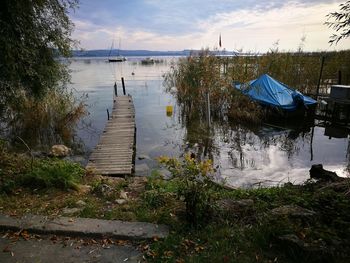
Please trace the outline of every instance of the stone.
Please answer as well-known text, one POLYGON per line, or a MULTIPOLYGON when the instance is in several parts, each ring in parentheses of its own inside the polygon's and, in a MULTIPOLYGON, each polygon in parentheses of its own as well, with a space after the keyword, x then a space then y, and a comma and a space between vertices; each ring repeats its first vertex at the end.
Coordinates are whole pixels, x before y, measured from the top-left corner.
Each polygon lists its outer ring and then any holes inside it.
POLYGON ((124 199, 116 199, 115 202, 116 203, 120 205, 125 204, 127 201, 124 199))
POLYGON ((64 157, 68 156, 71 152, 71 149, 64 145, 53 145, 51 148, 50 155, 56 157, 64 157))
POLYGON ((115 262, 136 263, 143 262, 142 254, 135 246, 129 245, 120 246, 116 245, 110 246, 103 246, 80 240, 70 240, 69 242, 60 238, 56 241, 50 240, 51 236, 41 236, 40 239, 19 239, 14 242, 9 238, 0 238, 0 247, 2 252, 4 248, 8 248, 8 253, 0 253, 0 262, 4 263, 15 262, 30 262, 51 263, 56 262, 75 263, 98 262, 110 263, 115 262))
POLYGON ((172 175, 170 171, 164 168, 162 168, 158 170, 159 174, 163 176, 162 177, 166 180, 168 180, 172 178, 172 175))
POLYGON ((91 190, 91 186, 89 185, 79 185, 78 189, 79 193, 83 195, 89 193, 91 190))
POLYGON ((63 208, 62 213, 62 215, 71 215, 79 212, 83 209, 80 208, 63 208))
POLYGON ((217 200, 217 205, 223 210, 231 211, 242 210, 249 208, 250 208, 254 205, 254 201, 250 199, 233 200, 231 199, 223 199, 218 201, 217 200))
POLYGON ((308 256, 308 257, 313 259, 312 262, 323 262, 323 256, 327 254, 330 255, 332 251, 328 249, 326 243, 322 240, 315 240, 311 243, 304 242, 304 241, 300 239, 297 235, 293 234, 287 234, 277 237, 277 238, 280 244, 281 245, 289 248, 296 249, 302 252, 303 252, 303 254, 308 256))
POLYGON ((311 217, 317 214, 315 212, 308 209, 303 208, 295 205, 286 205, 284 206, 278 207, 271 210, 271 214, 278 216, 284 216, 301 217, 311 217))
POLYGON ((128 188, 134 191, 141 192, 139 191, 143 191, 147 182, 147 177, 141 176, 135 176, 131 181, 128 186, 128 188))
POLYGON ((123 199, 128 199, 128 194, 127 196, 128 193, 122 190, 120 193, 120 197, 123 199))
POLYGON ((130 222, 115 220, 107 220, 83 218, 73 218, 67 217, 49 218, 45 216, 33 215, 28 214, 22 217, 17 218, 13 218, 9 216, 0 214, 0 229, 11 229, 16 231, 23 230, 27 230, 32 233, 50 234, 88 237, 86 236, 131 240, 151 240, 156 236, 161 239, 166 237, 169 232, 168 226, 142 222, 130 222))
POLYGON ((144 164, 139 164, 135 165, 135 170, 136 174, 141 175, 148 175, 150 169, 149 168, 147 164, 143 163, 144 164))
POLYGON ((76 203, 77 206, 82 207, 86 206, 86 202, 82 200, 78 200, 76 203))
POLYGON ((102 176, 100 179, 102 183, 109 185, 116 186, 120 184, 122 184, 126 182, 126 180, 124 178, 118 177, 102 176))
POLYGON ((323 169, 323 165, 321 164, 314 164, 316 165, 312 165, 311 169, 309 170, 310 176, 310 178, 319 180, 332 181, 336 181, 340 179, 340 177, 334 172, 323 169))
POLYGON ((138 157, 139 160, 145 160, 143 159, 151 160, 151 159, 148 155, 142 154, 141 153, 138 157))
POLYGON ((113 188, 107 184, 102 184, 101 187, 101 192, 104 194, 109 193, 113 191, 113 188))

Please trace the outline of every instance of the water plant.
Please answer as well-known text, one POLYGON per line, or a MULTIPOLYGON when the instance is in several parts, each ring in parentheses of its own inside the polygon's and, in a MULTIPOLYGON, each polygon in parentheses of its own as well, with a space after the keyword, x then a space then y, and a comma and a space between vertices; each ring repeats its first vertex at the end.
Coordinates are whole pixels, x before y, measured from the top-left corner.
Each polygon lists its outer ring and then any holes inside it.
POLYGON ((80 118, 87 113, 86 108, 84 103, 84 99, 80 100, 76 99, 72 92, 68 92, 65 88, 49 90, 40 100, 26 95, 24 91, 17 94, 17 101, 15 104, 11 103, 7 104, 8 117, 3 119, 7 136, 13 143, 18 136, 24 139, 30 145, 34 147, 40 146, 45 148, 45 146, 60 143, 71 144, 76 125, 80 118))
POLYGON ((254 103, 249 103, 248 108, 243 103, 249 101, 236 91, 231 86, 232 80, 223 69, 223 64, 220 58, 214 56, 207 50, 202 50, 199 54, 179 59, 179 62, 171 67, 170 71, 164 75, 164 83, 167 91, 174 93, 178 103, 181 107, 182 117, 189 119, 203 119, 207 117, 208 107, 208 96, 210 101, 210 109, 211 115, 215 118, 221 118, 228 115, 238 121, 247 122, 260 122, 263 116, 260 107, 254 103))

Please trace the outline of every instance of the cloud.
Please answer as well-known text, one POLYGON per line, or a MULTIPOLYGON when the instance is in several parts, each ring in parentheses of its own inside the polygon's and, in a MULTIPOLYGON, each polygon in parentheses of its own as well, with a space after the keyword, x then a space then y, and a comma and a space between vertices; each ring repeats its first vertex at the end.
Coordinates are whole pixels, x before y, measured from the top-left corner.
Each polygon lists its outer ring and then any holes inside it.
MULTIPOLYGON (((280 48, 287 50, 297 48, 300 42, 300 38, 305 34, 307 40, 305 48, 311 50, 329 48, 328 39, 333 32, 323 24, 328 13, 339 8, 339 1, 315 0, 304 1, 304 0, 286 2, 277 0, 271 1, 263 0, 259 1, 253 0, 238 1, 224 0, 219 2, 210 0, 174 1, 141 0, 129 1, 124 0, 116 1, 108 0, 99 2, 90 0, 82 1, 82 7, 71 17, 76 25, 74 37, 81 41, 82 46, 87 49, 106 48, 113 38, 121 38, 125 49, 134 49, 169 50, 190 48, 213 47, 218 45, 218 34, 222 34, 224 48, 231 49, 242 47, 246 50, 266 51, 276 40, 280 38, 280 48)), ((337 48, 345 48, 349 45, 349 41, 342 41, 337 48)))

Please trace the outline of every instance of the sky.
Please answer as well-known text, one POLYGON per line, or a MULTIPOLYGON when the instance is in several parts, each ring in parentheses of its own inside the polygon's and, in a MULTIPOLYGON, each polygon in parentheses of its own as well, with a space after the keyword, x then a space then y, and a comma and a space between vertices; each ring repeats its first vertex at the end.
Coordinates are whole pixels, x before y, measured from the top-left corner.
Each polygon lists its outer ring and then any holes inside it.
POLYGON ((328 40, 334 31, 323 24, 327 19, 326 15, 331 12, 339 10, 339 6, 344 0, 247 0, 93 0, 80 0, 80 7, 69 15, 75 25, 73 38, 80 42, 79 48, 87 50, 96 49, 109 49, 114 38, 116 43, 115 48, 119 48, 130 50, 150 50, 171 51, 188 49, 219 48, 219 38, 221 34, 222 44, 222 49, 231 50, 241 50, 245 52, 265 52, 272 48, 277 48, 282 51, 293 51, 301 47, 306 51, 323 51, 350 49, 350 38, 341 41, 336 45, 329 46, 328 40))

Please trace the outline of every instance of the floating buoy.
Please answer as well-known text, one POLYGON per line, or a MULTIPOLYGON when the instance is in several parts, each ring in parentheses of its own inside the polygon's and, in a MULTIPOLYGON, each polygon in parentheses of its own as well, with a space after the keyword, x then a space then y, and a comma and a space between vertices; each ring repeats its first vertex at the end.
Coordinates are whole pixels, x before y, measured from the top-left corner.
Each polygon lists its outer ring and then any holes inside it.
POLYGON ((166 106, 166 115, 169 117, 171 117, 173 113, 173 106, 166 106))

